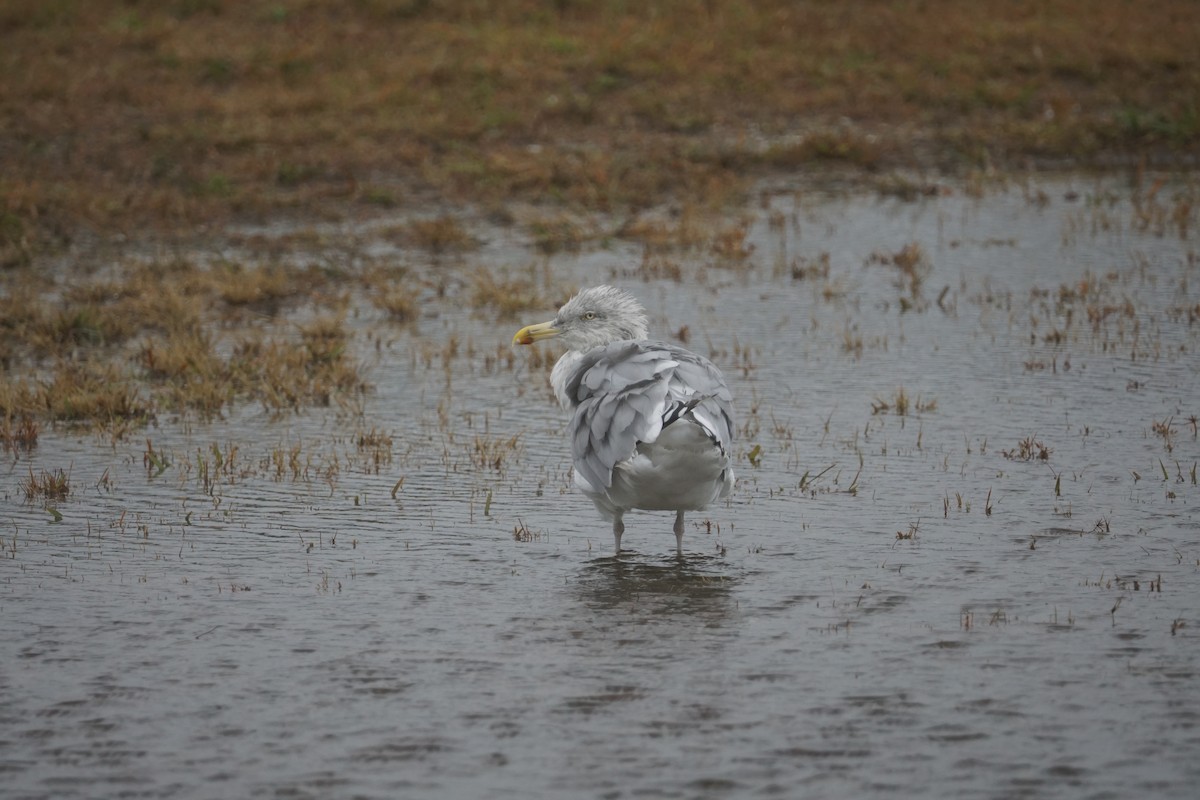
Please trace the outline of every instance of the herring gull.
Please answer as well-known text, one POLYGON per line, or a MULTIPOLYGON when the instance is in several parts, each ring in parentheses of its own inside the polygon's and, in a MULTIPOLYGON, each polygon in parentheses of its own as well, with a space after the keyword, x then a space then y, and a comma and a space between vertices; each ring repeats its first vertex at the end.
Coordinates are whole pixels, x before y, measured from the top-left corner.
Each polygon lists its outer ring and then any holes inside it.
POLYGON ((620 554, 624 514, 631 509, 676 511, 674 529, 678 554, 682 554, 685 511, 700 511, 729 494, 734 484, 731 449, 733 432, 732 396, 719 369, 706 358, 673 344, 648 339, 647 317, 641 304, 629 293, 607 285, 584 289, 562 306, 553 320, 521 328, 512 343, 525 345, 556 337, 568 348, 552 369, 550 382, 563 408, 572 413, 568 429, 576 486, 592 500, 603 518, 611 521, 616 554, 620 554))

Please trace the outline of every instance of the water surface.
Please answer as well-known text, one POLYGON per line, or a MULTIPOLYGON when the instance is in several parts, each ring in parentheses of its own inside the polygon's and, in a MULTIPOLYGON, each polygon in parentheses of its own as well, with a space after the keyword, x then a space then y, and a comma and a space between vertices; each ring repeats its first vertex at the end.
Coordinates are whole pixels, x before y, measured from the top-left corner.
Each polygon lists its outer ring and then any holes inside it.
MULTIPOLYGON (((913 203, 852 192, 834 197, 769 187, 746 214, 750 231, 737 254, 700 249, 667 253, 681 280, 666 279, 637 243, 616 239, 582 252, 541 256, 513 230, 474 223, 485 246, 454 261, 424 264, 443 281, 416 328, 392 326, 363 303, 356 340, 376 388, 359 411, 314 410, 282 419, 247 405, 212 423, 163 417, 145 433, 171 467, 147 468, 144 441, 53 430, 5 467, 0 570, 0 780, 6 797, 892 797, 1190 797, 1200 778, 1200 488, 1196 487, 1200 273, 1193 213, 1172 205, 1173 182, 1148 200, 1120 180, 1070 177, 972 194, 956 186, 913 203), (670 513, 632 513, 619 559, 590 503, 571 489, 562 415, 527 350, 505 361, 514 329, 552 316, 553 306, 516 320, 462 310, 467 274, 483 265, 513 276, 533 269, 555 287, 617 281, 645 300, 656 332, 712 356, 727 372, 739 410, 738 486, 727 504, 690 516, 683 560, 675 559, 670 513), (70 468, 73 492, 54 517, 17 490, 29 470, 70 468), (355 444, 368 428, 393 435, 385 455, 355 444), (907 275, 895 255, 915 243, 922 257, 907 275), (298 468, 280 469, 272 454, 299 448, 298 468), (218 476, 205 486, 202 461, 218 476)), ((353 234, 387 256, 367 229, 353 234)))

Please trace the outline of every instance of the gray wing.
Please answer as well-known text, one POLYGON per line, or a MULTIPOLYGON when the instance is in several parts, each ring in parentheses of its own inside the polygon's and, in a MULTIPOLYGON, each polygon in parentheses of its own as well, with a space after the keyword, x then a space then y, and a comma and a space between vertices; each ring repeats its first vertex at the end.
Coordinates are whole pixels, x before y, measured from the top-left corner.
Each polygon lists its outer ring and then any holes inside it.
POLYGON ((613 467, 633 455, 639 443, 653 443, 664 427, 682 418, 701 424, 723 452, 729 453, 733 432, 732 396, 719 369, 706 358, 674 345, 659 342, 621 341, 587 352, 567 381, 566 390, 574 411, 569 428, 573 461, 578 474, 599 491, 610 487, 613 467))

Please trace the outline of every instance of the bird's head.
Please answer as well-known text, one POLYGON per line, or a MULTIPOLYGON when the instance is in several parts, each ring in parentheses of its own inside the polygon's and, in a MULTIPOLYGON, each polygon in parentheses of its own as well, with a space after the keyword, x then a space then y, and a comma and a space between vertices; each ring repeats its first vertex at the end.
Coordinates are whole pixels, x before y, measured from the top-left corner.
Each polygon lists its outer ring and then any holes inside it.
POLYGON ((553 320, 524 327, 514 335, 513 344, 531 344, 542 339, 559 338, 569 350, 583 352, 621 340, 642 340, 648 336, 648 321, 643 307, 631 294, 615 287, 604 285, 582 290, 561 307, 553 320))

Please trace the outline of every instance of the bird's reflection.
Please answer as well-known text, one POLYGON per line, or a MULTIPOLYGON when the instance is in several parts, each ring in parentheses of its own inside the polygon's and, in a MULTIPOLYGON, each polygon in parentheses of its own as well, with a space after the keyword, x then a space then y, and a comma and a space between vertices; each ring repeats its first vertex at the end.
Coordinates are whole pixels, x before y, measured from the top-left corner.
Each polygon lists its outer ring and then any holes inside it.
POLYGON ((648 607, 664 612, 726 614, 735 606, 731 593, 738 579, 726 561, 718 556, 691 554, 683 556, 644 556, 624 550, 621 555, 594 559, 583 566, 574 585, 579 598, 594 609, 648 607))

